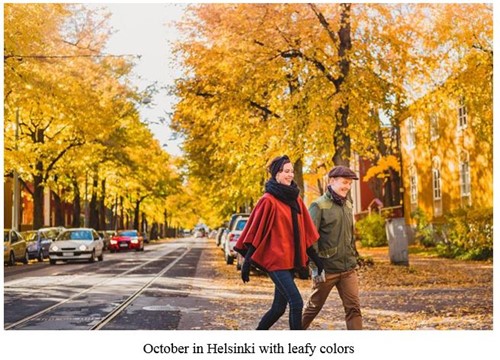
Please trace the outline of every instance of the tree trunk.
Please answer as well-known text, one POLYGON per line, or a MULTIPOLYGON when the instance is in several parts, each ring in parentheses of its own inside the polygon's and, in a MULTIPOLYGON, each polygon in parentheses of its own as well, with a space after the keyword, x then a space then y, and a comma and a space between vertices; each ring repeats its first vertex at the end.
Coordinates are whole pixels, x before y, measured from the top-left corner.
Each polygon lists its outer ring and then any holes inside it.
POLYGON ((136 200, 136 205, 134 211, 134 217, 133 228, 139 231, 140 231, 139 226, 139 222, 140 206, 141 200, 139 199, 136 200))
POLYGON ((351 144, 350 137, 347 133, 348 121, 349 110, 349 106, 347 104, 339 109, 336 115, 337 121, 333 136, 333 142, 335 151, 332 160, 335 165, 342 165, 349 166, 351 154, 350 147, 351 144))
POLYGON ((74 194, 73 205, 73 217, 71 226, 75 228, 79 227, 81 226, 80 222, 80 218, 81 208, 80 201, 81 201, 79 189, 78 182, 76 178, 73 178, 72 181, 74 194))
POLYGON ((165 209, 163 214, 164 218, 164 226, 165 232, 163 236, 166 237, 167 237, 168 225, 168 219, 167 214, 168 216, 167 209, 165 209))
POLYGON ((304 186, 303 169, 303 162, 301 158, 300 158, 295 161, 294 166, 294 180, 297 184, 300 190, 300 195, 303 199, 305 190, 304 186))
POLYGON ((99 216, 97 200, 97 193, 98 179, 96 174, 93 178, 92 195, 89 207, 90 211, 89 218, 89 227, 97 230, 99 226, 99 216))
POLYGON ((58 193, 51 191, 54 200, 55 214, 55 226, 65 226, 64 216, 63 205, 60 197, 58 193))
MULTIPOLYGON (((335 84, 338 92, 342 94, 342 86, 346 80, 349 73, 350 63, 347 52, 352 48, 351 39, 350 12, 351 4, 340 4, 341 14, 340 27, 338 33, 339 42, 338 54, 340 59, 338 63, 340 71, 340 75, 336 80, 335 84)), ((335 117, 336 121, 333 137, 334 153, 332 160, 335 165, 349 165, 351 154, 351 146, 350 137, 347 133, 349 112, 349 105, 346 103, 338 109, 335 117)))
POLYGON ((142 211, 141 218, 141 232, 148 232, 148 224, 145 213, 143 212, 142 211))
MULTIPOLYGON (((33 177, 34 188, 33 199, 34 204, 33 209, 33 229, 36 230, 44 226, 44 218, 43 220, 44 214, 43 215, 44 207, 44 189, 42 185, 43 180, 41 175, 37 175, 33 177)), ((37 162, 36 166, 37 170, 41 172, 43 168, 43 164, 41 162, 37 162)))
POLYGON ((158 238, 158 224, 156 221, 152 224, 150 240, 157 240, 158 238))
POLYGON ((124 214, 123 199, 124 201, 123 196, 120 196, 120 214, 119 225, 119 229, 122 230, 124 229, 124 222, 125 218, 124 214))
POLYGON ((106 184, 105 186, 106 181, 104 178, 101 182, 101 192, 99 202, 99 229, 101 230, 105 230, 107 229, 106 224, 106 215, 105 200, 104 202, 105 196, 105 192, 106 184))

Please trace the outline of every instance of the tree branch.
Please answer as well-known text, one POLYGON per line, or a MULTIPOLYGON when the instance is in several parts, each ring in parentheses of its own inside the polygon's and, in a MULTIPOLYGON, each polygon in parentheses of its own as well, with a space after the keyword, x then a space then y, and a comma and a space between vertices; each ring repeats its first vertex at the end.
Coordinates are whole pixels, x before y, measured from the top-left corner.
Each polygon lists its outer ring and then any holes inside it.
POLYGON ((276 118, 280 118, 280 116, 272 111, 267 107, 259 104, 252 100, 249 100, 250 105, 262 111, 267 115, 265 116, 272 116, 276 118))
POLYGON ((48 165, 44 175, 43 180, 45 183, 48 179, 50 173, 57 162, 58 161, 62 158, 67 151, 74 147, 80 146, 84 144, 84 142, 78 140, 74 142, 72 142, 57 155, 48 165))
POLYGON ((335 32, 331 30, 330 25, 322 13, 315 4, 309 2, 309 6, 315 14, 323 28, 327 31, 327 33, 334 44, 336 44, 338 40, 337 39, 335 35, 335 32))

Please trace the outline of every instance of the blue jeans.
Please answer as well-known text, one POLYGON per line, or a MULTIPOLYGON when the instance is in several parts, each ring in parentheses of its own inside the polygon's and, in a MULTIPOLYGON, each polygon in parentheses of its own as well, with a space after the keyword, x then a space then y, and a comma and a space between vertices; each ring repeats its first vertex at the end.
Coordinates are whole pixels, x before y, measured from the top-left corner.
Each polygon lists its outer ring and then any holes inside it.
POLYGON ((290 270, 280 270, 278 271, 269 272, 269 275, 275 285, 274 299, 271 308, 263 317, 259 323, 257 330, 268 330, 284 313, 288 304, 290 305, 289 314, 289 325, 291 330, 302 330, 302 317, 303 301, 299 291, 294 281, 294 273, 290 270))

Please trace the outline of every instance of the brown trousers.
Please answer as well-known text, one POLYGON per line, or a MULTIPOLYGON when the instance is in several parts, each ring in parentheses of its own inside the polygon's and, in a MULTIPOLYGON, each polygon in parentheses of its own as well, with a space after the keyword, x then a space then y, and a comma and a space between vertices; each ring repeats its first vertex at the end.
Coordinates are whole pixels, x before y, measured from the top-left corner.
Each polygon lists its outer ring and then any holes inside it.
POLYGON ((322 308, 325 302, 334 286, 336 287, 343 304, 346 316, 345 317, 347 328, 349 330, 362 330, 362 319, 360 307, 359 295, 358 276, 354 269, 346 272, 330 274, 326 273, 326 281, 322 283, 318 283, 313 286, 313 291, 308 300, 304 309, 302 317, 302 328, 306 330, 322 308))

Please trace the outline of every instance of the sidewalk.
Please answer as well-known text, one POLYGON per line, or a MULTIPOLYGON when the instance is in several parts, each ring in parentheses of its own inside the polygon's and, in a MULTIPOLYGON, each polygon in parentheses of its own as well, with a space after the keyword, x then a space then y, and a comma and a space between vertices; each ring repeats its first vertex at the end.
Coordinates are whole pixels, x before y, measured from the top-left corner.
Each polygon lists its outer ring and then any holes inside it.
MULTIPOLYGON (((359 270, 360 280, 360 293, 365 329, 382 330, 449 329, 466 329, 493 330, 493 262, 476 262, 427 257, 410 254, 408 267, 391 265, 388 258, 388 248, 359 249, 361 255, 371 257, 374 261, 374 265, 365 267, 359 270)), ((222 252, 210 243, 202 258, 212 275, 204 272, 203 276, 214 276, 210 281, 216 282, 219 288, 218 296, 211 301, 215 306, 213 324, 217 324, 217 328, 254 330, 260 318, 271 305, 274 286, 268 277, 262 274, 251 274, 251 281, 243 285, 236 267, 224 264, 222 252)), ((333 290, 331 296, 309 329, 335 330, 345 330, 343 309, 337 293, 333 290)), ((296 279, 297 283, 305 302, 310 293, 311 280, 302 280, 296 279)), ((288 329, 288 315, 286 313, 272 329, 288 329)))

